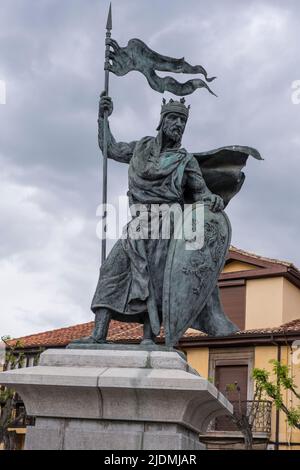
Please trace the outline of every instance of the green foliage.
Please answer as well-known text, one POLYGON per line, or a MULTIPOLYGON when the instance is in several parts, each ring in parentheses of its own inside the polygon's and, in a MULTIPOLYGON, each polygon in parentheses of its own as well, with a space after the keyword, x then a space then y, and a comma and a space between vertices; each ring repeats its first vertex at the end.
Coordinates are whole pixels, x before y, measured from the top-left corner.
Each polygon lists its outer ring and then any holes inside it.
POLYGON ((233 392, 237 390, 237 383, 233 383, 229 384, 226 384, 226 392, 233 392))
MULTIPOLYGON (((8 431, 8 429, 13 421, 13 413, 15 402, 15 393, 13 390, 2 387, 0 390, 0 402, 1 406, 0 421, 0 443, 3 442, 6 449, 9 449, 11 445, 11 440, 8 431)), ((22 350, 22 344, 20 341, 16 341, 14 345, 10 343, 11 338, 9 336, 5 336, 1 338, 4 343, 6 347, 5 356, 5 363, 4 368, 10 367, 12 369, 24 367, 25 355, 22 350)))
POLYGON ((270 373, 263 369, 254 368, 252 374, 254 379, 259 383, 266 381, 270 378, 269 377, 270 373))
POLYGON ((4 343, 6 345, 6 349, 5 360, 6 366, 9 365, 11 369, 21 368, 24 367, 26 357, 25 356, 24 352, 22 351, 23 345, 21 341, 16 341, 13 345, 8 342, 12 339, 8 336, 4 336, 0 338, 4 343))
POLYGON ((41 355, 43 351, 44 353, 45 348, 42 348, 40 347, 37 353, 34 357, 33 365, 36 366, 38 365, 40 359, 40 355, 41 355))
MULTIPOLYGON (((8 450, 14 450, 15 444, 14 436, 8 429, 15 426, 23 420, 26 416, 26 411, 16 414, 16 402, 17 396, 14 391, 0 386, 0 403, 1 407, 0 414, 0 443, 4 443, 4 448, 8 450)), ((8 335, 1 338, 6 347, 5 352, 5 360, 4 369, 12 369, 21 368, 25 366, 26 357, 23 351, 24 349, 23 345, 21 341, 12 341, 8 335)), ((37 365, 39 361, 40 355, 44 350, 44 348, 40 348, 34 356, 34 365, 37 365)))
POLYGON ((290 409, 288 414, 287 417, 288 424, 293 427, 299 428, 300 418, 300 407, 296 408, 298 409, 292 408, 290 409))
POLYGON ((1 340, 5 343, 7 343, 10 339, 11 341, 11 337, 8 335, 4 335, 6 336, 1 337, 1 340))
POLYGON ((8 389, 3 389, 5 390, 0 390, 0 404, 3 405, 8 401, 6 400, 8 400, 13 397, 14 393, 12 390, 8 389))
POLYGON ((277 360, 272 360, 269 362, 273 365, 272 370, 275 377, 274 382, 270 378, 270 373, 264 369, 255 368, 252 374, 257 386, 270 398, 272 398, 277 410, 283 411, 286 415, 288 424, 293 427, 300 429, 300 406, 289 408, 285 404, 282 395, 282 388, 284 391, 288 390, 292 392, 296 398, 300 399, 300 395, 296 390, 297 386, 294 381, 294 377, 292 375, 290 367, 284 364, 282 364, 277 360))

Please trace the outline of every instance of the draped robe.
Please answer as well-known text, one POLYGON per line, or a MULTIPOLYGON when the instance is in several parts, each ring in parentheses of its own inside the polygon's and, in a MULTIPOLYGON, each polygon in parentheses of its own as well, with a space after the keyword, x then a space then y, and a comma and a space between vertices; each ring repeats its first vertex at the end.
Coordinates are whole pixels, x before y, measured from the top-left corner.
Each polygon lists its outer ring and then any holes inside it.
MULTIPOLYGON (((157 137, 145 137, 138 142, 124 143, 117 143, 109 132, 109 157, 129 164, 129 205, 142 204, 146 208, 151 204, 178 204, 182 207, 184 203, 195 201, 195 194, 199 201, 212 193, 221 195, 226 205, 242 186, 245 177, 241 170, 250 154, 261 160, 259 153, 253 148, 237 146, 225 147, 209 152, 192 154, 181 148, 161 151, 161 131, 157 137)), ((144 322, 146 314, 150 316, 150 322, 153 326, 162 320, 162 297, 165 266, 170 239, 134 239, 127 237, 117 241, 100 269, 99 279, 91 307, 94 312, 101 307, 109 308, 113 319, 129 322, 144 322)), ((224 313, 220 301, 217 285, 211 298, 192 326, 213 335, 230 334, 237 330, 224 313)), ((125 229, 128 231, 136 218, 133 218, 125 229)))

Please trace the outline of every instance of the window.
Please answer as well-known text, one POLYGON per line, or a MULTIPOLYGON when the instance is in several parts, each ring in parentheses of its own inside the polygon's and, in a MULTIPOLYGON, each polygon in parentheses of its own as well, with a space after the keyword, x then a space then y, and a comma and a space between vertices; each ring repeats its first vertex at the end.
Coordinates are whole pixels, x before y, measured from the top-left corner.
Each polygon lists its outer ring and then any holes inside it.
POLYGON ((224 311, 233 323, 237 325, 241 330, 245 329, 245 321, 246 299, 246 288, 245 284, 241 285, 232 285, 226 286, 225 283, 220 283, 220 293, 221 301, 224 311))

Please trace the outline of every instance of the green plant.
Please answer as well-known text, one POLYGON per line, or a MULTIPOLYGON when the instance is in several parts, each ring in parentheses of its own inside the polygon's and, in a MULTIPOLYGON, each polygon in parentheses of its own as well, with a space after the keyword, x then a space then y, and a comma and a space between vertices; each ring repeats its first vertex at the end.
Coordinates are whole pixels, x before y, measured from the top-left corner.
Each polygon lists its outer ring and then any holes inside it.
POLYGON ((275 377, 273 381, 270 378, 271 373, 263 369, 255 368, 253 371, 253 377, 256 383, 268 397, 272 399, 277 409, 283 411, 286 415, 288 424, 293 427, 300 429, 300 406, 294 407, 290 407, 286 406, 283 399, 282 390, 286 391, 287 390, 291 391, 296 398, 300 400, 300 393, 296 390, 297 388, 289 366, 282 364, 277 360, 272 360, 269 362, 273 365, 272 370, 275 377))
MULTIPOLYGON (((0 443, 3 443, 6 450, 10 450, 14 449, 14 442, 8 430, 12 425, 24 418, 25 413, 23 413, 16 418, 14 414, 16 395, 14 391, 0 386, 0 405, 1 409, 0 414, 0 443)), ((16 341, 13 345, 10 341, 10 337, 6 336, 1 338, 6 347, 5 360, 4 369, 10 368, 12 369, 24 367, 25 355, 20 349, 22 345, 21 341, 16 341)))
POLYGON ((253 446, 253 428, 256 417, 259 411, 260 402, 262 394, 262 390, 261 386, 257 382, 254 391, 254 396, 250 407, 243 407, 241 399, 241 390, 239 384, 235 382, 226 385, 226 395, 230 392, 237 392, 238 396, 238 406, 234 408, 233 413, 230 418, 234 423, 239 430, 243 435, 246 450, 252 450, 253 446))

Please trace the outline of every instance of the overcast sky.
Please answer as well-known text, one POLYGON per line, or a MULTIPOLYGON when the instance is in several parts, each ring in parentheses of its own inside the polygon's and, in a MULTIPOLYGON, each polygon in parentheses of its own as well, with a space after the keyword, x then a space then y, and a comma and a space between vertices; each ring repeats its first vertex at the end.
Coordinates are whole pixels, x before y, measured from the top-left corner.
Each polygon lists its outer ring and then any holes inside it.
MULTIPOLYGON (((108 0, 0 0, 0 79, 6 83, 7 103, 0 105, 0 209, 1 231, 0 256, 0 335, 19 336, 91 320, 90 303, 96 285, 100 260, 100 241, 96 236, 96 209, 101 200, 101 154, 97 146, 97 115, 98 97, 103 87, 104 39, 108 0)), ((212 86, 218 98, 201 89, 186 99, 192 106, 183 144, 188 150, 200 152, 226 145, 238 144, 256 147, 265 159, 262 163, 250 158, 245 170, 246 181, 240 193, 231 202, 227 210, 233 226, 233 245, 262 255, 288 260, 300 266, 299 234, 300 230, 299 204, 300 194, 300 106, 292 103, 292 82, 300 79, 299 55, 300 33, 300 3, 296 0, 277 1, 203 0, 113 0, 113 37, 123 46, 131 37, 138 37, 158 52, 175 57, 184 57, 191 63, 204 65, 209 74, 219 77, 212 86)), ((111 77, 111 93, 115 106, 110 125, 117 139, 128 141, 152 134, 158 122, 162 96, 150 89, 143 75, 131 73, 124 77, 111 77)), ((109 201, 114 201, 127 190, 127 166, 119 163, 109 162, 109 201)))

